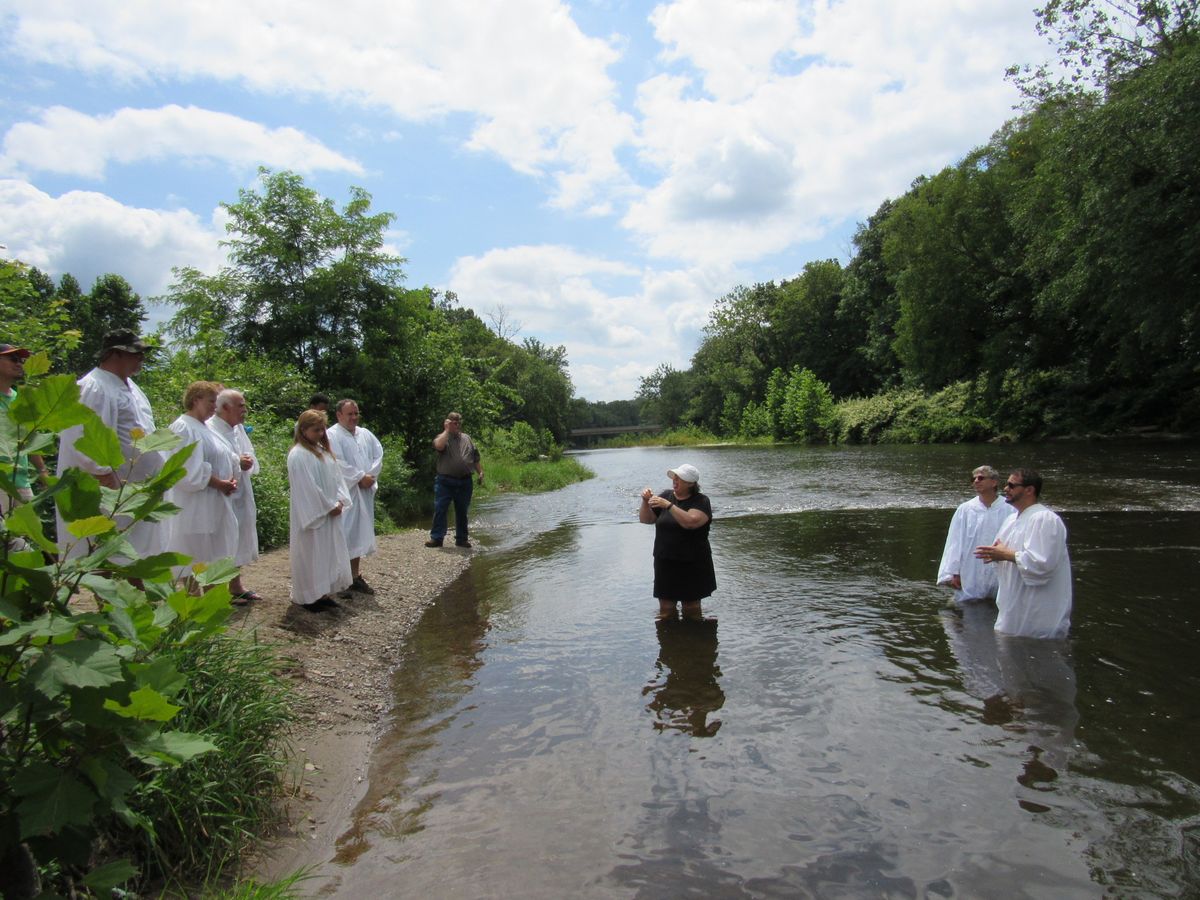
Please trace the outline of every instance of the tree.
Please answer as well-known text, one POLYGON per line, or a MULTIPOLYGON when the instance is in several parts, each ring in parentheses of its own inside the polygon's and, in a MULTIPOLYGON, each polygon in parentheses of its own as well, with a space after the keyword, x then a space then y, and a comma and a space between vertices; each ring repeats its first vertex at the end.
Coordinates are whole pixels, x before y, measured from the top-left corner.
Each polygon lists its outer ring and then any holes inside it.
POLYGON ((1031 100, 1042 101, 1054 96, 1086 91, 1104 90, 1136 70, 1172 56, 1195 43, 1200 35, 1200 0, 1048 0, 1045 6, 1036 10, 1038 17, 1037 31, 1054 44, 1058 57, 1058 68, 1066 73, 1055 79, 1050 65, 1010 67, 1009 74, 1031 100))
POLYGON ((371 196, 359 188, 351 188, 351 198, 339 214, 331 201, 305 185, 299 174, 259 169, 259 189, 242 189, 236 203, 222 205, 230 216, 227 230, 232 279, 245 289, 233 311, 231 333, 238 346, 285 359, 322 384, 340 383, 345 360, 361 347, 365 317, 402 283, 402 259, 384 252, 384 233, 394 218, 390 213, 369 214, 371 196))
POLYGON ((79 295, 75 279, 63 276, 60 292, 75 296, 70 305, 71 327, 80 333, 81 339, 67 358, 66 368, 81 375, 95 365, 104 334, 114 329, 129 329, 138 333, 147 316, 140 297, 122 276, 110 273, 98 277, 88 295, 79 295))

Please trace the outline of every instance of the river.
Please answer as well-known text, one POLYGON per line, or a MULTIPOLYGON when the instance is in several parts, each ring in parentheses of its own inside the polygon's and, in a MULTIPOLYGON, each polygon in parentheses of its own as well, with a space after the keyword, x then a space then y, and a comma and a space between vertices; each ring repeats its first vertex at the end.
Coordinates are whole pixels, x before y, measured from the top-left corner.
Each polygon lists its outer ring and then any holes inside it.
POLYGON ((1200 449, 1188 444, 1104 444, 931 447, 633 449, 580 453, 596 478, 549 495, 497 498, 474 509, 472 567, 418 624, 396 679, 396 705, 370 765, 368 789, 339 845, 331 894, 350 897, 1162 897, 1200 894, 1200 668, 1196 579, 1200 569, 1200 449), (970 470, 985 461, 999 468, 1031 464, 1045 476, 1044 501, 1063 515, 1070 533, 1076 599, 1071 636, 1065 643, 997 637, 993 608, 946 609, 947 591, 932 584, 951 510, 970 495, 970 470), (684 462, 696 464, 715 511, 712 535, 719 590, 705 603, 706 623, 657 623, 650 589, 652 528, 636 523, 638 491, 669 487, 665 469, 684 462))

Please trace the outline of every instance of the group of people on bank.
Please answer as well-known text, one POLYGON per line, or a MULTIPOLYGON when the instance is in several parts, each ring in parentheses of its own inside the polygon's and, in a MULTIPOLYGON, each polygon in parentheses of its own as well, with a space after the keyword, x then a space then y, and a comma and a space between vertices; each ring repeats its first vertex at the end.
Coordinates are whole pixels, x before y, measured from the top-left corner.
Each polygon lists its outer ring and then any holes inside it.
MULTIPOLYGON (((360 423, 359 403, 347 397, 334 404, 335 425, 327 424, 328 397, 317 393, 297 421, 288 458, 291 582, 291 601, 315 613, 338 607, 333 595, 374 594, 360 571, 361 558, 376 553, 374 506, 384 454, 381 442, 360 423)), ((193 381, 182 397, 183 412, 169 427, 191 451, 182 477, 165 496, 180 512, 162 521, 127 521, 124 536, 138 558, 169 551, 186 555, 193 561, 176 574, 185 578, 196 564, 230 557, 240 572, 229 584, 234 604, 243 605, 262 598, 243 584, 240 569, 258 558, 257 513, 252 481, 261 468, 246 426, 247 404, 242 392, 212 381, 193 381)), ((137 439, 156 430, 150 402, 132 378, 140 371, 148 348, 135 332, 125 329, 105 334, 95 367, 78 380, 81 401, 116 433, 124 461, 117 469, 99 465, 76 446, 83 426, 66 429, 61 436, 57 474, 75 468, 93 475, 100 484, 115 489, 126 482, 146 480, 163 468, 165 452, 138 449, 137 439)), ((438 456, 434 522, 428 547, 442 546, 450 503, 456 507, 456 545, 469 548, 467 511, 471 495, 471 471, 484 480, 479 452, 461 428, 461 414, 451 412, 433 443, 438 456)), ((12 402, 30 350, 0 343, 0 406, 12 402)), ((28 502, 33 496, 31 479, 48 474, 40 456, 16 459, 13 470, 19 493, 8 502, 28 502)), ((86 540, 73 541, 59 512, 60 545, 68 555, 83 555, 89 546, 86 540)))
MULTIPOLYGON (((1071 567, 1063 519, 1040 503, 1042 476, 1027 468, 1013 470, 1001 489, 999 472, 988 465, 973 470, 974 496, 953 514, 936 582, 952 587, 957 603, 994 600, 998 609, 997 632, 1041 638, 1062 638, 1069 631, 1072 602, 1071 567)), ((375 554, 374 507, 384 453, 381 443, 360 421, 359 403, 346 397, 334 405, 336 424, 327 424, 328 397, 318 393, 298 419, 287 464, 290 487, 290 550, 293 602, 314 613, 338 607, 333 595, 374 594, 359 570, 362 557, 375 554)), ((163 521, 136 521, 124 535, 139 558, 173 550, 201 563, 230 557, 239 569, 258 558, 257 513, 252 482, 260 467, 245 424, 247 408, 243 393, 214 382, 198 381, 189 385, 183 397, 184 412, 169 426, 192 451, 183 476, 166 495, 180 513, 163 521)), ((148 348, 133 331, 119 330, 105 334, 96 367, 78 380, 81 399, 117 435, 125 462, 116 470, 99 465, 75 446, 83 427, 64 430, 58 457, 58 475, 77 467, 111 488, 153 476, 165 462, 161 451, 139 451, 135 438, 156 430, 150 403, 132 379, 140 370, 148 348)), ((715 572, 708 538, 713 514, 710 499, 701 492, 697 467, 686 463, 668 471, 673 487, 656 495, 648 486, 641 493, 639 521, 655 525, 654 590, 662 618, 673 614, 678 604, 685 619, 701 617, 701 601, 716 590, 715 572)), ((455 504, 455 546, 469 548, 468 517, 474 474, 482 484, 484 476, 480 455, 456 412, 449 413, 432 445, 437 453, 434 518, 427 547, 441 547, 448 530, 448 509, 455 504)), ((0 407, 12 401, 29 350, 0 343, 0 407)), ((8 503, 30 500, 32 478, 47 475, 40 456, 15 461, 13 479, 19 494, 8 503)), ((229 585, 235 603, 245 604, 261 597, 242 583, 240 572, 229 585)), ((69 532, 59 515, 59 535, 68 554, 85 552, 87 542, 62 540, 69 532)))

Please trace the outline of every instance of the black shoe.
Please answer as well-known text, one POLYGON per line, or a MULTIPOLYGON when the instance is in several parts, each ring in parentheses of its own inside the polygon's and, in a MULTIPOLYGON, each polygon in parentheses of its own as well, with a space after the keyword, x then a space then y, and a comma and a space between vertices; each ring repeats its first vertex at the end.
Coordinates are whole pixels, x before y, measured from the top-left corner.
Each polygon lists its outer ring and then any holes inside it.
POLYGON ((340 605, 330 597, 326 595, 311 603, 302 605, 302 607, 306 612, 315 613, 339 608, 340 605))
POLYGON ((432 548, 437 547, 443 547, 443 539, 430 539, 425 542, 424 546, 432 548))
POLYGON ((458 547, 466 548, 470 548, 473 546, 469 540, 456 540, 454 544, 458 547))
POLYGON ((351 590, 368 595, 374 595, 375 593, 374 589, 360 576, 354 579, 351 586, 351 590))

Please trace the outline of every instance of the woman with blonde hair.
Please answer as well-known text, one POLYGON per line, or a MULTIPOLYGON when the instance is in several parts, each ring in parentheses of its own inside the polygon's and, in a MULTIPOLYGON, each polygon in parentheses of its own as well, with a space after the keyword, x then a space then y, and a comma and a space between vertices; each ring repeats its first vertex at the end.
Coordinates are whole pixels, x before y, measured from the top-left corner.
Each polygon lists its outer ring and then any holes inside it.
POLYGON ((301 413, 296 425, 294 443, 288 455, 287 464, 290 487, 290 554, 292 590, 292 602, 311 612, 335 609, 338 605, 331 595, 348 589, 352 582, 350 560, 343 530, 339 518, 352 504, 326 433, 327 418, 325 412, 311 409, 301 413))
POLYGON ((193 563, 207 563, 237 554, 238 525, 231 497, 237 486, 237 475, 240 469, 238 457, 204 424, 215 412, 216 397, 222 387, 214 382, 196 381, 189 385, 183 396, 184 412, 168 427, 181 438, 184 446, 192 445, 192 453, 186 464, 184 477, 167 492, 166 499, 180 508, 179 513, 168 521, 168 549, 191 556, 193 563))

